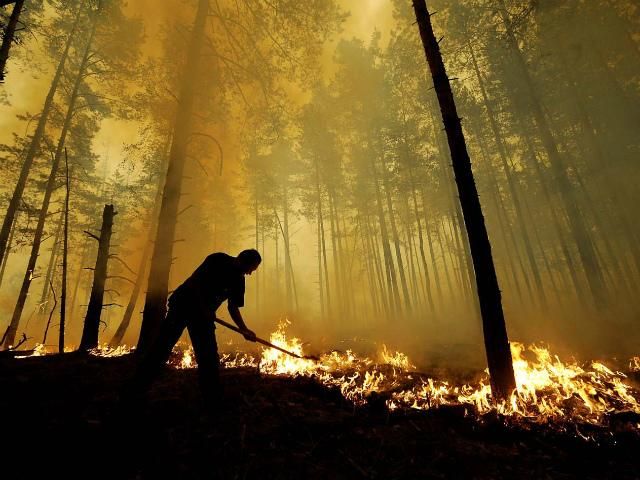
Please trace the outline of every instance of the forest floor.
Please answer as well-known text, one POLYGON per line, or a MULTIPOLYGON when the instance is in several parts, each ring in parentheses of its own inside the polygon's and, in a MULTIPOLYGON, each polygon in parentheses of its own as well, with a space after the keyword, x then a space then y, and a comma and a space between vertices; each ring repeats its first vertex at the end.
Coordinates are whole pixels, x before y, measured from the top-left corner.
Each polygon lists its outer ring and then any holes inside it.
POLYGON ((172 478, 281 479, 510 478, 608 478, 623 479, 640 478, 640 438, 633 432, 610 433, 603 441, 586 441, 573 433, 561 433, 545 427, 530 429, 508 426, 492 415, 479 420, 465 415, 459 407, 442 408, 424 412, 388 412, 381 402, 371 401, 368 406, 355 408, 335 390, 330 390, 308 378, 261 376, 255 368, 224 369, 222 377, 226 387, 225 398, 218 412, 204 411, 197 387, 196 371, 167 368, 140 410, 121 409, 117 394, 134 365, 132 356, 109 358, 69 354, 19 359, 0 359, 0 410, 3 424, 0 451, 4 478, 172 478))

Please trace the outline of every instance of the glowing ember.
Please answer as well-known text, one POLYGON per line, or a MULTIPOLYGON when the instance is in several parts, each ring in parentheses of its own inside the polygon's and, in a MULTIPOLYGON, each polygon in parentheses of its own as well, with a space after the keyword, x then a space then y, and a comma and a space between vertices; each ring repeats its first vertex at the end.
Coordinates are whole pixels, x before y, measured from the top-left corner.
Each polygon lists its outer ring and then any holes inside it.
POLYGON ((640 356, 636 356, 631 359, 629 365, 630 371, 635 372, 639 372, 640 370, 640 356))

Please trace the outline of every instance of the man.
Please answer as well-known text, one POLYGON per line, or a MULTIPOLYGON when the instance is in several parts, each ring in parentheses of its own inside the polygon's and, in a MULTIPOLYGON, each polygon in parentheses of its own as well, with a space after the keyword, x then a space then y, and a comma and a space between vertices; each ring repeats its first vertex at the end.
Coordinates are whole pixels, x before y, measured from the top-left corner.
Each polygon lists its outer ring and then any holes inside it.
POLYGON ((154 342, 142 360, 134 380, 135 388, 145 391, 168 359, 172 350, 186 327, 189 333, 198 365, 199 384, 206 403, 215 403, 221 398, 222 390, 219 380, 219 359, 215 334, 214 318, 216 310, 226 299, 230 316, 240 329, 247 340, 255 342, 256 336, 245 324, 239 309, 244 305, 245 281, 244 276, 249 275, 256 270, 261 262, 261 257, 257 250, 243 250, 236 258, 224 253, 216 253, 209 255, 187 280, 174 291, 168 302, 169 306, 167 315, 154 342))

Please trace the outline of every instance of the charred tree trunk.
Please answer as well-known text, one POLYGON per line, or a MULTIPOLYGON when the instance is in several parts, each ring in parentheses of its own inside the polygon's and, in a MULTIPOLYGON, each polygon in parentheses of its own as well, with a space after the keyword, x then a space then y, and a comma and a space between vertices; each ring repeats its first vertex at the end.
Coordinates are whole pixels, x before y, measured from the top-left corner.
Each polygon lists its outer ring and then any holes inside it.
POLYGON ((58 349, 60 354, 64 352, 65 337, 66 315, 67 282, 68 264, 68 235, 69 213, 70 187, 68 159, 66 149, 65 150, 65 189, 64 221, 62 263, 62 278, 61 293, 60 316, 59 339, 58 349))
POLYGON ((107 268, 109 256, 110 241, 112 233, 114 215, 118 214, 114 210, 114 205, 105 205, 103 212, 100 235, 98 239, 98 250, 96 262, 94 270, 94 278, 82 334, 79 351, 86 351, 98 347, 98 337, 101 315, 104 306, 103 303, 105 285, 107 278, 107 268))
POLYGON ((10 17, 4 31, 2 44, 0 47, 0 83, 4 81, 6 72, 5 71, 7 61, 9 57, 10 48, 14 41, 15 34, 24 5, 24 0, 16 0, 10 17))
POLYGON ((168 169, 158 221, 158 227, 152 257, 140 335, 137 347, 137 353, 144 352, 154 339, 160 323, 164 320, 169 287, 169 277, 173 255, 173 248, 184 170, 186 162, 188 141, 191 135, 193 110, 196 93, 196 81, 200 67, 205 35, 205 28, 209 7, 209 0, 199 0, 198 7, 187 51, 187 60, 182 74, 178 104, 171 145, 168 169))
POLYGON ((501 295, 492 257, 491 248, 473 175, 460 120, 437 41, 433 32, 430 17, 425 0, 414 0, 413 3, 422 41, 437 95, 451 153, 453 168, 468 237, 474 267, 483 325, 485 344, 493 394, 498 399, 506 399, 515 387, 515 380, 511 355, 501 301, 501 295))
POLYGON ((8 238, 13 222, 18 210, 26 183, 34 158, 38 154, 41 142, 59 83, 62 76, 70 48, 75 35, 80 16, 82 6, 81 4, 76 15, 72 29, 67 39, 64 49, 53 78, 33 135, 31 140, 22 165, 19 177, 10 201, 7 210, 0 232, 0 259, 3 259, 6 253, 8 238))

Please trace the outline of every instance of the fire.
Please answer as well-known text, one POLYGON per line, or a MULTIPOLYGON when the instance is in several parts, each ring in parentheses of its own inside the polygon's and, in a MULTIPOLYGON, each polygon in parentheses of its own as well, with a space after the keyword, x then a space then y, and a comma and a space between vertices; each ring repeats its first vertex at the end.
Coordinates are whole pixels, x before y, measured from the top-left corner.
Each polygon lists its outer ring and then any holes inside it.
POLYGON ((188 348, 183 351, 181 359, 176 368, 181 369, 187 369, 195 367, 194 353, 193 349, 190 345, 188 348))
POLYGON ((126 345, 120 345, 114 348, 111 347, 106 344, 103 344, 94 349, 89 350, 90 355, 105 357, 117 357, 130 354, 135 350, 135 347, 130 347, 126 345))
MULTIPOLYGON (((221 365, 225 368, 258 368, 262 374, 270 375, 307 376, 315 379, 327 387, 339 389, 343 397, 357 405, 365 404, 373 393, 381 395, 390 410, 403 409, 427 410, 445 405, 469 406, 469 412, 483 414, 493 411, 507 419, 558 425, 576 423, 606 426, 611 414, 625 412, 640 415, 640 393, 630 385, 625 374, 597 361, 581 364, 574 360, 565 362, 541 345, 524 345, 513 341, 511 348, 516 386, 508 400, 496 404, 492 398, 488 372, 474 383, 456 384, 419 373, 406 355, 400 352, 392 352, 383 344, 377 362, 348 350, 344 352, 333 351, 322 355, 318 361, 292 357, 272 348, 264 349, 259 360, 247 353, 221 354, 221 365)), ((285 330, 289 323, 284 321, 270 337, 271 343, 299 355, 304 356, 303 343, 298 338, 287 338, 285 330)), ((181 350, 177 349, 168 363, 180 369, 197 367, 192 347, 181 350)), ((122 345, 114 349, 103 345, 89 352, 96 356, 113 357, 131 353, 134 349, 122 345)), ((640 372, 640 356, 629 359, 629 372, 640 372)), ((37 344, 30 356, 40 356, 50 353, 45 345, 37 344)), ((635 419, 631 428, 640 431, 640 425, 635 419)))
MULTIPOLYGON (((480 414, 495 411, 508 418, 523 419, 536 423, 563 422, 581 422, 604 426, 610 413, 628 411, 640 415, 640 394, 627 383, 625 374, 611 369, 600 362, 591 362, 587 367, 574 361, 564 362, 543 346, 533 345, 527 347, 514 341, 511 345, 516 383, 516 388, 507 401, 496 404, 492 399, 488 373, 474 384, 453 385, 446 381, 430 378, 416 372, 406 355, 399 352, 391 354, 384 344, 380 353, 382 364, 376 364, 369 359, 359 357, 349 350, 345 353, 333 352, 323 355, 318 362, 293 358, 272 349, 265 350, 260 361, 260 372, 274 375, 302 375, 316 378, 326 386, 339 388, 343 396, 357 404, 363 404, 373 392, 387 396, 386 404, 390 410, 405 408, 425 410, 444 405, 466 405, 480 414)), ((272 343, 303 356, 302 346, 298 338, 287 339, 284 332, 285 325, 280 325, 271 338, 272 343)), ((631 360, 630 370, 637 368, 639 356, 631 360)))
POLYGON ((386 346, 384 343, 382 346, 381 356, 383 363, 396 367, 401 368, 407 370, 417 368, 411 364, 406 354, 397 351, 392 354, 388 351, 386 346))

